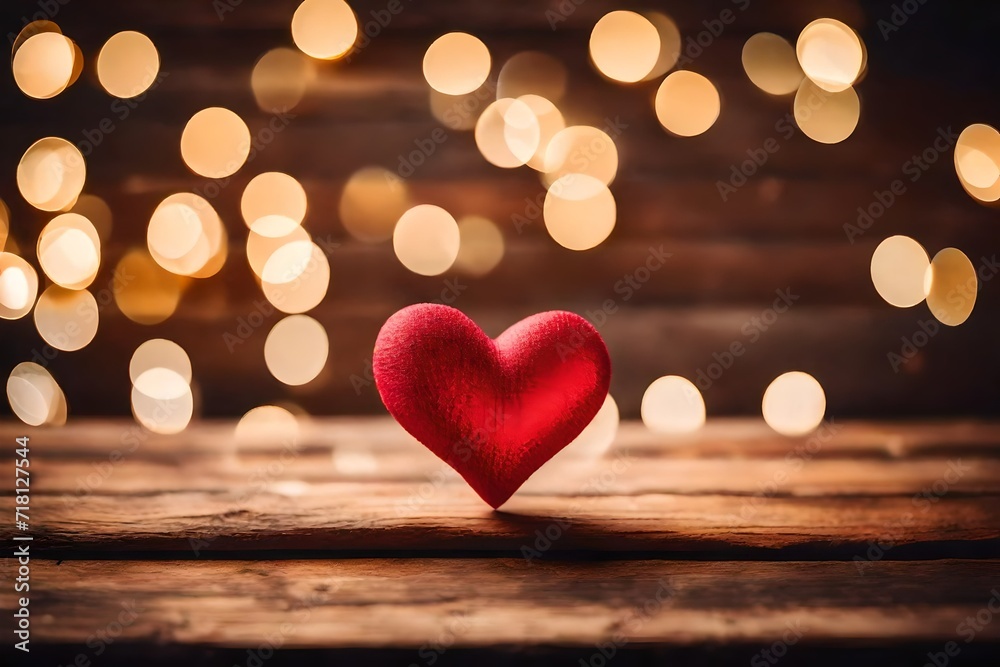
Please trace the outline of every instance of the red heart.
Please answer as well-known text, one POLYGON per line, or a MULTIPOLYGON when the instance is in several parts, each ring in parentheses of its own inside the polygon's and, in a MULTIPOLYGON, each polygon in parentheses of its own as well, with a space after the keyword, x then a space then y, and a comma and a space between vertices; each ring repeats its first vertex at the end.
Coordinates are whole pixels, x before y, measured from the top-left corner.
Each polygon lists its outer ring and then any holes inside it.
POLYGON ((512 326, 494 341, 460 311, 443 305, 419 304, 402 309, 387 320, 378 335, 372 360, 376 384, 385 406, 402 427, 463 476, 470 486, 493 508, 498 508, 542 465, 573 440, 597 414, 608 392, 611 371, 608 351, 598 332, 583 318, 570 312, 554 311, 534 315, 512 326))

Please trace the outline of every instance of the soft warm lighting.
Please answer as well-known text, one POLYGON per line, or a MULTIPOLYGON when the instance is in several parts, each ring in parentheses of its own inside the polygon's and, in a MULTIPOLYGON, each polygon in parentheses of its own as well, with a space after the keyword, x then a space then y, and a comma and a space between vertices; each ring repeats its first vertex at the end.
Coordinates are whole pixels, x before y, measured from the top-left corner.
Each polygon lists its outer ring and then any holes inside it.
POLYGON ((118 308, 128 319, 140 324, 148 325, 157 324, 167 319, 175 312, 182 294, 185 279, 162 268, 145 250, 136 248, 131 250, 124 255, 116 266, 115 275, 121 278, 113 282, 112 286, 114 298, 118 308))
POLYGON ((75 351, 87 346, 94 338, 98 330, 99 310, 95 297, 87 290, 69 290, 53 284, 40 296, 34 310, 34 319, 36 328, 43 339, 53 348, 64 351, 75 351))
POLYGON ((310 310, 319 304, 326 295, 329 287, 330 275, 329 261, 320 247, 311 241, 294 241, 285 244, 276 249, 265 262, 261 275, 261 288, 266 298, 279 310, 286 313, 300 313, 310 310))
POLYGON ((773 33, 757 33, 748 39, 742 50, 742 61, 745 72, 752 82, 763 91, 773 95, 787 95, 797 91, 803 79, 804 74, 798 62, 794 48, 786 39, 773 33))
POLYGON ((536 150, 526 163, 535 170, 544 172, 546 168, 547 149, 553 138, 565 128, 565 121, 560 111, 551 101, 538 95, 528 94, 517 98, 529 108, 536 118, 539 129, 539 137, 536 150))
POLYGON ((134 379, 131 395, 131 403, 133 414, 138 423, 153 433, 170 435, 183 431, 190 422, 193 414, 194 401, 190 385, 182 375, 172 369, 158 366, 144 371, 134 379))
POLYGON ((871 277, 876 290, 883 299, 891 305, 904 308, 911 307, 923 301, 925 297, 924 280, 930 261, 925 250, 917 241, 905 236, 897 235, 888 238, 881 242, 874 252, 871 261, 871 277))
POLYGON ((660 44, 657 60, 652 69, 643 79, 647 81, 663 76, 667 72, 676 64, 680 56, 682 45, 680 32, 675 22, 667 15, 657 11, 643 12, 644 17, 654 26, 658 34, 660 44))
POLYGON ((153 42, 144 34, 133 31, 124 31, 113 35, 102 48, 97 58, 97 72, 100 83, 109 94, 121 98, 132 98, 146 91, 156 80, 159 70, 159 55, 153 42))
POLYGON ((954 159, 956 171, 960 182, 966 191, 977 200, 985 202, 993 202, 1000 199, 1000 133, 991 126, 983 124, 973 124, 963 130, 956 143, 954 159))
POLYGON ((281 236, 265 236, 252 230, 248 236, 246 251, 247 260, 253 271, 258 277, 262 276, 267 262, 276 251, 286 245, 298 242, 310 242, 310 235, 300 226, 295 226, 288 234, 281 236))
POLYGON ((81 194, 86 178, 86 170, 84 158, 78 149, 65 139, 49 137, 37 141, 28 148, 20 160, 17 170, 17 182, 19 190, 27 202, 39 210, 48 211, 58 211, 66 209, 74 203, 81 194))
POLYGON ((597 458, 605 454, 611 447, 616 437, 620 421, 620 414, 617 404, 609 393, 605 399, 599 411, 585 429, 562 451, 576 458, 597 458))
POLYGON ((306 213, 307 201, 305 190, 297 180, 288 174, 277 172, 267 172, 257 176, 249 182, 244 191, 241 201, 241 212, 248 227, 265 236, 279 237, 289 234, 295 226, 301 224, 306 213))
POLYGON ((806 26, 800 34, 796 44, 796 52, 799 63, 805 74, 820 88, 830 92, 839 92, 850 88, 863 71, 865 50, 857 33, 844 23, 833 19, 823 18, 814 21, 806 26))
POLYGON ((460 235, 457 223, 450 213, 439 207, 432 205, 418 205, 406 211, 397 223, 393 235, 393 245, 395 253, 400 262, 409 270, 422 275, 438 275, 449 269, 457 257, 460 246, 460 235))
POLYGON ((781 434, 789 436, 803 435, 815 429, 821 423, 826 411, 826 398, 822 386, 815 378, 804 372, 795 371, 782 374, 772 381, 764 393, 762 404, 763 418, 770 427, 781 434))
POLYGON ((819 143, 832 144, 845 140, 852 134, 860 119, 860 101, 855 90, 850 87, 839 92, 829 92, 819 87, 809 78, 803 80, 794 100, 793 107, 794 117, 802 132, 819 143))
POLYGON ((102 244, 109 240, 113 223, 113 217, 110 207, 101 197, 90 194, 81 194, 69 212, 80 214, 92 223, 102 244))
POLYGON ((24 423, 31 426, 51 425, 56 426, 64 424, 66 420, 66 402, 64 394, 56 381, 44 367, 32 362, 23 362, 14 367, 9 376, 6 387, 7 396, 13 412, 24 423))
POLYGON ((455 267, 471 275, 480 276, 489 273, 502 259, 504 252, 504 242, 502 233, 495 223, 485 218, 477 216, 469 216, 461 219, 457 222, 460 236, 460 246, 455 262, 455 267))
POLYGON ((607 186, 600 180, 586 174, 570 173, 559 178, 550 187, 546 194, 543 206, 543 215, 547 231, 554 240, 562 246, 572 250, 586 250, 596 246, 606 239, 614 228, 617 214, 615 200, 607 186))
POLYGON ((697 73, 685 70, 679 70, 666 77, 657 91, 654 102, 654 107, 657 118, 663 127, 674 134, 685 137, 695 136, 704 133, 714 124, 720 114, 721 102, 718 91, 709 79, 697 73))
POLYGON ((698 430, 704 425, 706 418, 706 408, 701 394, 695 385, 685 378, 674 375, 659 377, 646 389, 641 402, 641 417, 645 425, 651 430, 658 433, 671 434, 689 433, 698 430))
POLYGON ((44 227, 39 236, 37 248, 38 259, 44 273, 56 284, 71 289, 83 289, 90 285, 96 277, 100 264, 100 239, 92 223, 81 215, 74 213, 66 213, 56 217, 44 227))
POLYGON ((629 11, 614 11, 605 15, 597 22, 592 31, 589 44, 590 55, 594 64, 601 73, 613 80, 623 82, 638 82, 649 74, 657 64, 660 57, 660 38, 656 27, 646 18, 639 14, 629 11))
POLYGON ((264 54, 255 64, 251 77, 251 86, 258 105, 264 111, 275 113, 291 110, 302 100, 310 84, 314 81, 316 74, 313 62, 298 51, 287 48, 275 48, 264 54))
POLYGON ((0 252, 4 251, 8 237, 10 221, 10 215, 8 207, 2 199, 0 199, 0 252))
POLYGON ((538 119, 528 105, 523 101, 504 98, 491 104, 478 119, 475 129, 475 141, 480 152, 488 162, 502 168, 514 168, 526 164, 534 155, 538 148, 541 137, 541 132, 538 119))
POLYGON ((924 282, 927 304, 931 312, 938 321, 948 326, 957 326, 966 321, 973 311, 978 291, 978 279, 975 267, 963 252, 955 248, 944 248, 936 254, 928 267, 924 282))
POLYGON ((72 83, 76 61, 76 47, 71 40, 58 32, 39 32, 27 38, 14 52, 12 63, 13 76, 17 85, 25 95, 38 99, 49 99, 59 94, 72 83))
POLYGON ((134 384, 138 383, 140 376, 152 369, 161 368, 169 370, 179 376, 185 384, 190 384, 192 377, 192 367, 190 359, 182 347, 172 341, 164 339, 151 339, 140 345, 133 354, 130 362, 129 371, 130 380, 134 384))
POLYGON ((617 173, 619 161, 617 148, 610 136, 598 128, 589 126, 571 126, 557 132, 546 145, 543 163, 545 172, 543 180, 548 186, 569 173, 580 173, 596 178, 608 186, 613 181, 617 173))
POLYGON ((452 32, 439 37, 428 48, 423 59, 423 73, 428 84, 439 92, 451 95, 460 95, 472 92, 481 86, 489 75, 491 67, 491 57, 489 51, 483 42, 470 34, 459 32, 452 32))
POLYGON ((340 219, 346 230, 357 239, 367 242, 377 242, 386 240, 392 237, 396 222, 411 205, 407 184, 398 175, 380 167, 365 167, 351 175, 344 187, 339 204, 340 219))
POLYGON ((34 269, 22 258, 9 252, 0 252, 0 318, 10 320, 20 319, 30 311, 35 302, 38 290, 38 277, 34 269))
POLYGON ((291 30, 294 43, 303 53, 317 59, 330 60, 342 57, 350 51, 358 36, 359 31, 358 20, 350 6, 342 0, 304 0, 295 11, 292 19, 291 30))
POLYGON ((159 265, 175 274, 200 278, 209 277, 218 272, 224 262, 228 249, 228 243, 225 230, 217 213, 206 199, 190 193, 178 193, 165 198, 154 211, 147 229, 147 246, 151 255, 159 265))
MULTIPOLYGON (((429 90, 429 98, 432 115, 446 127, 455 130, 470 130, 474 128, 481 114, 492 100, 494 95, 493 87, 487 83, 475 91, 461 95, 448 95, 431 88, 429 90)), ((422 164, 422 159, 418 157, 410 163, 415 169, 418 161, 422 164)))
POLYGON ((199 111, 190 118, 184 128, 181 139, 181 155, 186 165, 196 174, 210 178, 224 178, 230 176, 240 169, 247 159, 251 146, 251 137, 248 127, 238 115, 227 109, 219 107, 211 107, 199 111))
POLYGON ((517 54, 508 59, 499 71, 497 82, 496 98, 518 98, 525 95, 536 95, 557 103, 566 92, 567 78, 566 68, 560 61, 547 54, 535 51, 525 51, 517 54))
POLYGON ((294 386, 303 385, 315 379, 325 366, 329 352, 329 341, 326 331, 320 323, 307 315, 291 315, 279 321, 271 330, 266 339, 264 349, 265 362, 271 374, 282 383, 294 386))
POLYGON ((298 418, 287 409, 273 405, 263 405, 255 408, 247 412, 239 421, 235 429, 235 438, 237 447, 241 449, 257 448, 278 449, 297 446, 300 436, 300 426, 298 418))

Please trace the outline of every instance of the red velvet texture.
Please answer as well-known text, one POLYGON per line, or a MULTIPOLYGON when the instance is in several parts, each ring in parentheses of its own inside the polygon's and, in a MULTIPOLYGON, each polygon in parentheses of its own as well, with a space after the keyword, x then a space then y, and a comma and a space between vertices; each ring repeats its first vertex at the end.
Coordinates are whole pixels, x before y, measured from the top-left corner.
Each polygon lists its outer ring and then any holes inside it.
POLYGON ((402 427, 454 469, 492 508, 498 508, 540 467, 575 438, 597 414, 609 390, 610 360, 606 346, 597 331, 582 317, 562 310, 540 313, 515 324, 494 341, 460 311, 443 305, 419 304, 402 309, 387 320, 377 337, 373 358, 373 373, 384 405, 402 427))

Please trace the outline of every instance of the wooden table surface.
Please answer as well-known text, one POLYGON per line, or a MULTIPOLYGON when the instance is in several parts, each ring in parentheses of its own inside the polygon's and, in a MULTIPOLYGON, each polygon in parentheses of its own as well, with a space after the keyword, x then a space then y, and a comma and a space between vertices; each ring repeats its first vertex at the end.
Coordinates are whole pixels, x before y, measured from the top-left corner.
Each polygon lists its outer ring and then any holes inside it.
MULTIPOLYGON (((173 652, 188 647, 229 661, 229 652, 267 642, 285 649, 382 649, 404 664, 448 664, 471 651, 549 647, 584 659, 609 641, 623 651, 716 649, 742 662, 783 641, 789 654, 836 657, 844 650, 899 651, 915 660, 954 641, 968 659, 995 656, 1000 648, 1000 623, 982 622, 991 602, 1000 609, 1000 424, 955 421, 917 423, 827 422, 811 438, 781 438, 755 420, 714 420, 694 436, 662 437, 631 421, 622 424, 613 447, 597 458, 566 452, 530 480, 499 512, 493 512, 449 469, 385 418, 309 419, 296 440, 250 445, 236 441, 233 422, 201 422, 176 437, 152 436, 126 420, 77 421, 71 428, 31 432, 31 641, 55 660, 71 660, 110 627, 117 633, 108 661, 144 655, 152 644, 173 652), (980 614, 980 630, 962 623, 980 614)), ((0 439, 12 443, 23 427, 0 425, 0 439)), ((5 579, 12 579, 17 566, 9 556, 0 562, 5 579)), ((5 610, 16 604, 11 585, 0 592, 5 610)), ((12 527, 3 526, 4 543, 14 544, 12 527)), ((13 446, 2 455, 12 464, 13 446)))

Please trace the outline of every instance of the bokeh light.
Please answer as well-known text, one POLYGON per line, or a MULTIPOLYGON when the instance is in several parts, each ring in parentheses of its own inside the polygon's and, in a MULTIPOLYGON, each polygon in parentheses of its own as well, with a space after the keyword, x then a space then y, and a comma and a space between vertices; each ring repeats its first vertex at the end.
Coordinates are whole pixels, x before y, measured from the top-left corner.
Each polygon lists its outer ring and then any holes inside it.
POLYGON ((4 251, 8 237, 10 222, 10 214, 9 209, 4 201, 0 198, 0 252, 4 251))
POLYGON ((99 196, 84 193, 80 195, 69 212, 80 214, 92 223, 102 244, 109 240, 113 224, 113 216, 109 205, 99 196))
POLYGON ((296 226, 287 234, 283 236, 265 236, 254 231, 250 232, 247 239, 246 254, 248 262, 256 276, 261 277, 267 262, 276 251, 286 245, 298 242, 310 242, 310 235, 300 226, 296 226))
POLYGON ((22 258, 9 252, 0 252, 0 318, 10 320, 19 319, 27 314, 33 306, 38 292, 38 277, 33 267, 22 258))
POLYGON ((954 163, 959 180, 965 190, 974 198, 983 202, 994 202, 1000 199, 1000 133, 991 126, 983 124, 974 124, 965 128, 960 134, 955 147, 954 163))
POLYGON ((185 278, 164 270, 144 249, 136 248, 127 252, 119 261, 115 269, 116 280, 112 284, 113 295, 118 309, 130 320, 139 324, 150 325, 157 324, 166 320, 175 312, 183 292, 185 278))
POLYGON ((252 409, 242 416, 235 428, 236 447, 242 450, 258 448, 273 449, 277 448, 296 447, 299 442, 301 429, 298 417, 283 407, 272 405, 264 405, 252 409))
POLYGON ((923 247, 915 240, 906 236, 898 235, 883 240, 874 251, 871 261, 871 275, 873 284, 881 297, 891 305, 903 308, 913 307, 925 299, 925 276, 930 263, 929 257, 923 247))
POLYGON ((771 382, 764 393, 762 401, 762 414, 765 421, 771 428, 782 435, 791 436, 803 435, 812 431, 822 422, 826 409, 826 398, 823 388, 815 378, 805 372, 793 371, 784 373, 771 382))
POLYGON ((538 120, 531 108, 524 101, 504 98, 491 103, 477 121, 475 129, 475 141, 480 152, 487 161, 496 166, 504 168, 515 168, 525 164, 536 154, 541 138, 541 131, 538 120))
POLYGON ((777 34, 764 32, 756 34, 748 39, 742 50, 742 61, 745 72, 753 84, 765 92, 774 95, 785 95, 795 93, 801 85, 804 75, 796 56, 795 50, 787 40, 777 34))
MULTIPOLYGON (((493 97, 494 92, 493 88, 488 82, 473 92, 460 95, 450 95, 442 93, 432 88, 429 89, 429 98, 432 115, 446 127, 455 130, 465 131, 474 129, 482 111, 486 108, 493 97)), ((415 168, 415 163, 411 162, 415 168)))
POLYGON ((863 71, 865 56, 865 50, 859 37, 853 29, 838 20, 822 18, 809 23, 801 32, 796 43, 796 54, 801 68, 807 77, 821 89, 831 92, 841 92, 851 87, 863 71))
POLYGON ((557 132, 548 143, 545 149, 543 181, 548 185, 571 173, 579 173, 588 175, 609 186, 617 174, 619 162, 617 146, 608 134, 598 128, 589 126, 571 126, 557 132))
POLYGON ((659 51, 657 59, 651 71, 642 79, 646 81, 658 78, 672 69, 679 59, 682 47, 682 41, 680 31, 673 19, 662 12, 650 11, 642 14, 655 28, 659 37, 659 51))
POLYGON ((144 34, 133 31, 122 31, 109 38, 100 51, 97 60, 97 73, 100 84, 111 95, 121 98, 132 98, 145 92, 157 79, 160 64, 158 52, 152 41, 144 34))
POLYGON ((616 203, 609 189, 602 181, 587 174, 570 173, 559 178, 550 187, 544 199, 543 214, 546 229, 552 238, 563 247, 579 251, 593 248, 605 240, 614 228, 617 215, 616 203))
POLYGON ((288 48, 279 47, 268 51, 256 63, 251 75, 251 87, 258 105, 264 111, 275 113, 291 110, 301 101, 316 76, 314 61, 304 56, 301 52, 288 48))
POLYGON ((13 412, 24 423, 31 426, 60 426, 65 423, 67 410, 66 400, 62 390, 49 372, 43 367, 33 362, 23 362, 14 367, 9 376, 6 387, 7 396, 13 412))
POLYGON ((598 71, 612 80, 628 83, 640 81, 648 75, 657 64, 660 58, 660 38, 656 27, 645 16, 629 11, 613 11, 602 17, 595 25, 590 36, 589 47, 590 56, 598 71))
POLYGON ((697 73, 685 70, 681 70, 672 73, 664 79, 657 91, 654 102, 654 107, 657 118, 663 127, 674 134, 684 137, 696 136, 705 132, 716 122, 721 110, 721 101, 718 91, 709 79, 697 73))
POLYGON ((563 451, 577 458, 597 458, 605 454, 611 447, 616 437, 620 421, 620 413, 616 402, 612 396, 608 394, 598 412, 589 424, 584 429, 563 451))
POLYGON ((181 139, 181 155, 186 165, 196 174, 210 178, 224 178, 232 175, 242 167, 249 155, 251 143, 250 131, 244 121, 235 113, 227 109, 219 107, 211 107, 199 111, 190 118, 184 128, 181 139))
POLYGON ((567 89, 567 74, 565 66, 557 59, 547 54, 536 51, 523 51, 509 58, 500 69, 497 80, 496 98, 518 98, 525 95, 535 95, 554 102, 561 100, 567 89))
POLYGON ((53 212, 67 209, 72 206, 82 192, 86 178, 86 168, 84 158, 78 149, 66 140, 54 137, 47 137, 35 142, 26 150, 17 167, 17 182, 19 191, 27 202, 39 210, 53 212))
POLYGON ((241 200, 241 212, 248 227, 261 235, 275 237, 285 236, 293 231, 294 227, 301 224, 305 216, 307 208, 307 198, 304 188, 293 176, 279 172, 267 172, 254 177, 245 188, 241 200))
POLYGON ((34 310, 34 319, 36 328, 43 339, 53 348, 64 351, 75 351, 86 347, 94 338, 98 330, 99 320, 99 309, 95 297, 87 290, 70 290, 53 284, 44 291, 39 298, 34 310))
POLYGON ((839 92, 829 92, 819 87, 809 78, 803 80, 794 100, 793 107, 794 117, 800 129, 810 138, 820 143, 831 144, 843 141, 852 134, 860 119, 860 100, 855 90, 849 87, 839 92))
POLYGON ((270 373, 282 383, 293 386, 303 385, 315 379, 325 366, 329 352, 329 342, 327 334, 322 325, 314 319, 306 315, 291 315, 277 322, 268 334, 264 348, 265 362, 270 373))
POLYGON ((467 216, 458 220, 458 225, 460 240, 460 245, 454 264, 457 269, 474 276, 481 276, 488 273, 499 264, 504 254, 504 244, 503 235, 498 226, 490 220, 479 216, 467 216))
POLYGON ((694 384, 685 378, 674 375, 659 377, 644 392, 640 409, 642 421, 652 431, 665 434, 678 434, 694 432, 704 425, 706 418, 706 409, 702 395, 694 384))
POLYGON ((978 277, 974 265, 963 252, 955 248, 944 248, 936 254, 928 267, 924 282, 927 304, 933 316, 940 322, 948 326, 957 326, 966 321, 972 312, 976 301, 978 289, 978 277))
POLYGON ((329 287, 330 275, 329 261, 320 247, 311 241, 306 240, 287 243, 280 246, 267 258, 260 276, 263 293, 270 303, 284 313, 300 313, 310 310, 319 304, 326 295, 329 287))
POLYGON ((303 53, 316 59, 329 60, 340 58, 348 53, 357 39, 359 32, 357 17, 349 5, 342 0, 304 0, 295 11, 291 23, 291 30, 294 43, 303 53))
POLYGON ((175 342, 165 339, 150 339, 141 344, 134 352, 130 361, 129 374, 132 383, 136 384, 141 375, 152 369, 164 368, 178 375, 185 384, 190 384, 193 376, 191 360, 185 350, 175 342))
POLYGON ((404 213, 397 222, 393 235, 394 252, 401 263, 412 272, 427 276, 438 275, 449 269, 457 257, 460 246, 460 235, 457 223, 450 213, 437 206, 424 204, 415 206, 404 213))
POLYGON ((391 238, 397 221, 411 205, 411 201, 407 184, 398 175, 383 168, 374 166, 362 168, 350 176, 344 187, 339 204, 339 213, 341 221, 347 231, 356 239, 366 242, 380 242, 391 238))
POLYGON ((425 79, 430 86, 439 92, 451 95, 462 95, 476 90, 485 82, 489 75, 491 67, 491 57, 488 49, 484 43, 473 35, 461 32, 452 32, 437 38, 428 48, 423 59, 423 71, 425 79))
POLYGON ((43 272, 56 284, 71 289, 83 289, 90 285, 96 277, 100 265, 101 245, 97 231, 89 220, 76 213, 66 213, 56 217, 44 227, 39 236, 37 247, 37 256, 43 272))
POLYGON ((73 82, 76 64, 76 46, 70 39, 55 31, 37 33, 24 40, 16 49, 13 55, 12 67, 14 79, 18 87, 25 95, 37 99, 49 99, 59 94, 73 82))
POLYGON ((189 193, 178 193, 168 197, 159 204, 151 217, 147 230, 147 246, 152 257, 160 266, 177 275, 204 278, 216 274, 223 264, 228 253, 228 241, 225 230, 216 211, 203 197, 189 193))
POLYGON ((538 95, 526 94, 517 99, 529 107, 536 119, 539 127, 539 137, 535 153, 527 160, 527 165, 538 171, 545 171, 546 165, 547 149, 552 139, 565 128, 565 121, 560 111, 551 101, 538 95))
POLYGON ((133 414, 137 422, 152 433, 171 435, 183 431, 189 424, 193 415, 194 403, 191 387, 182 375, 167 367, 157 366, 144 371, 134 379, 131 395, 131 405, 133 414))

